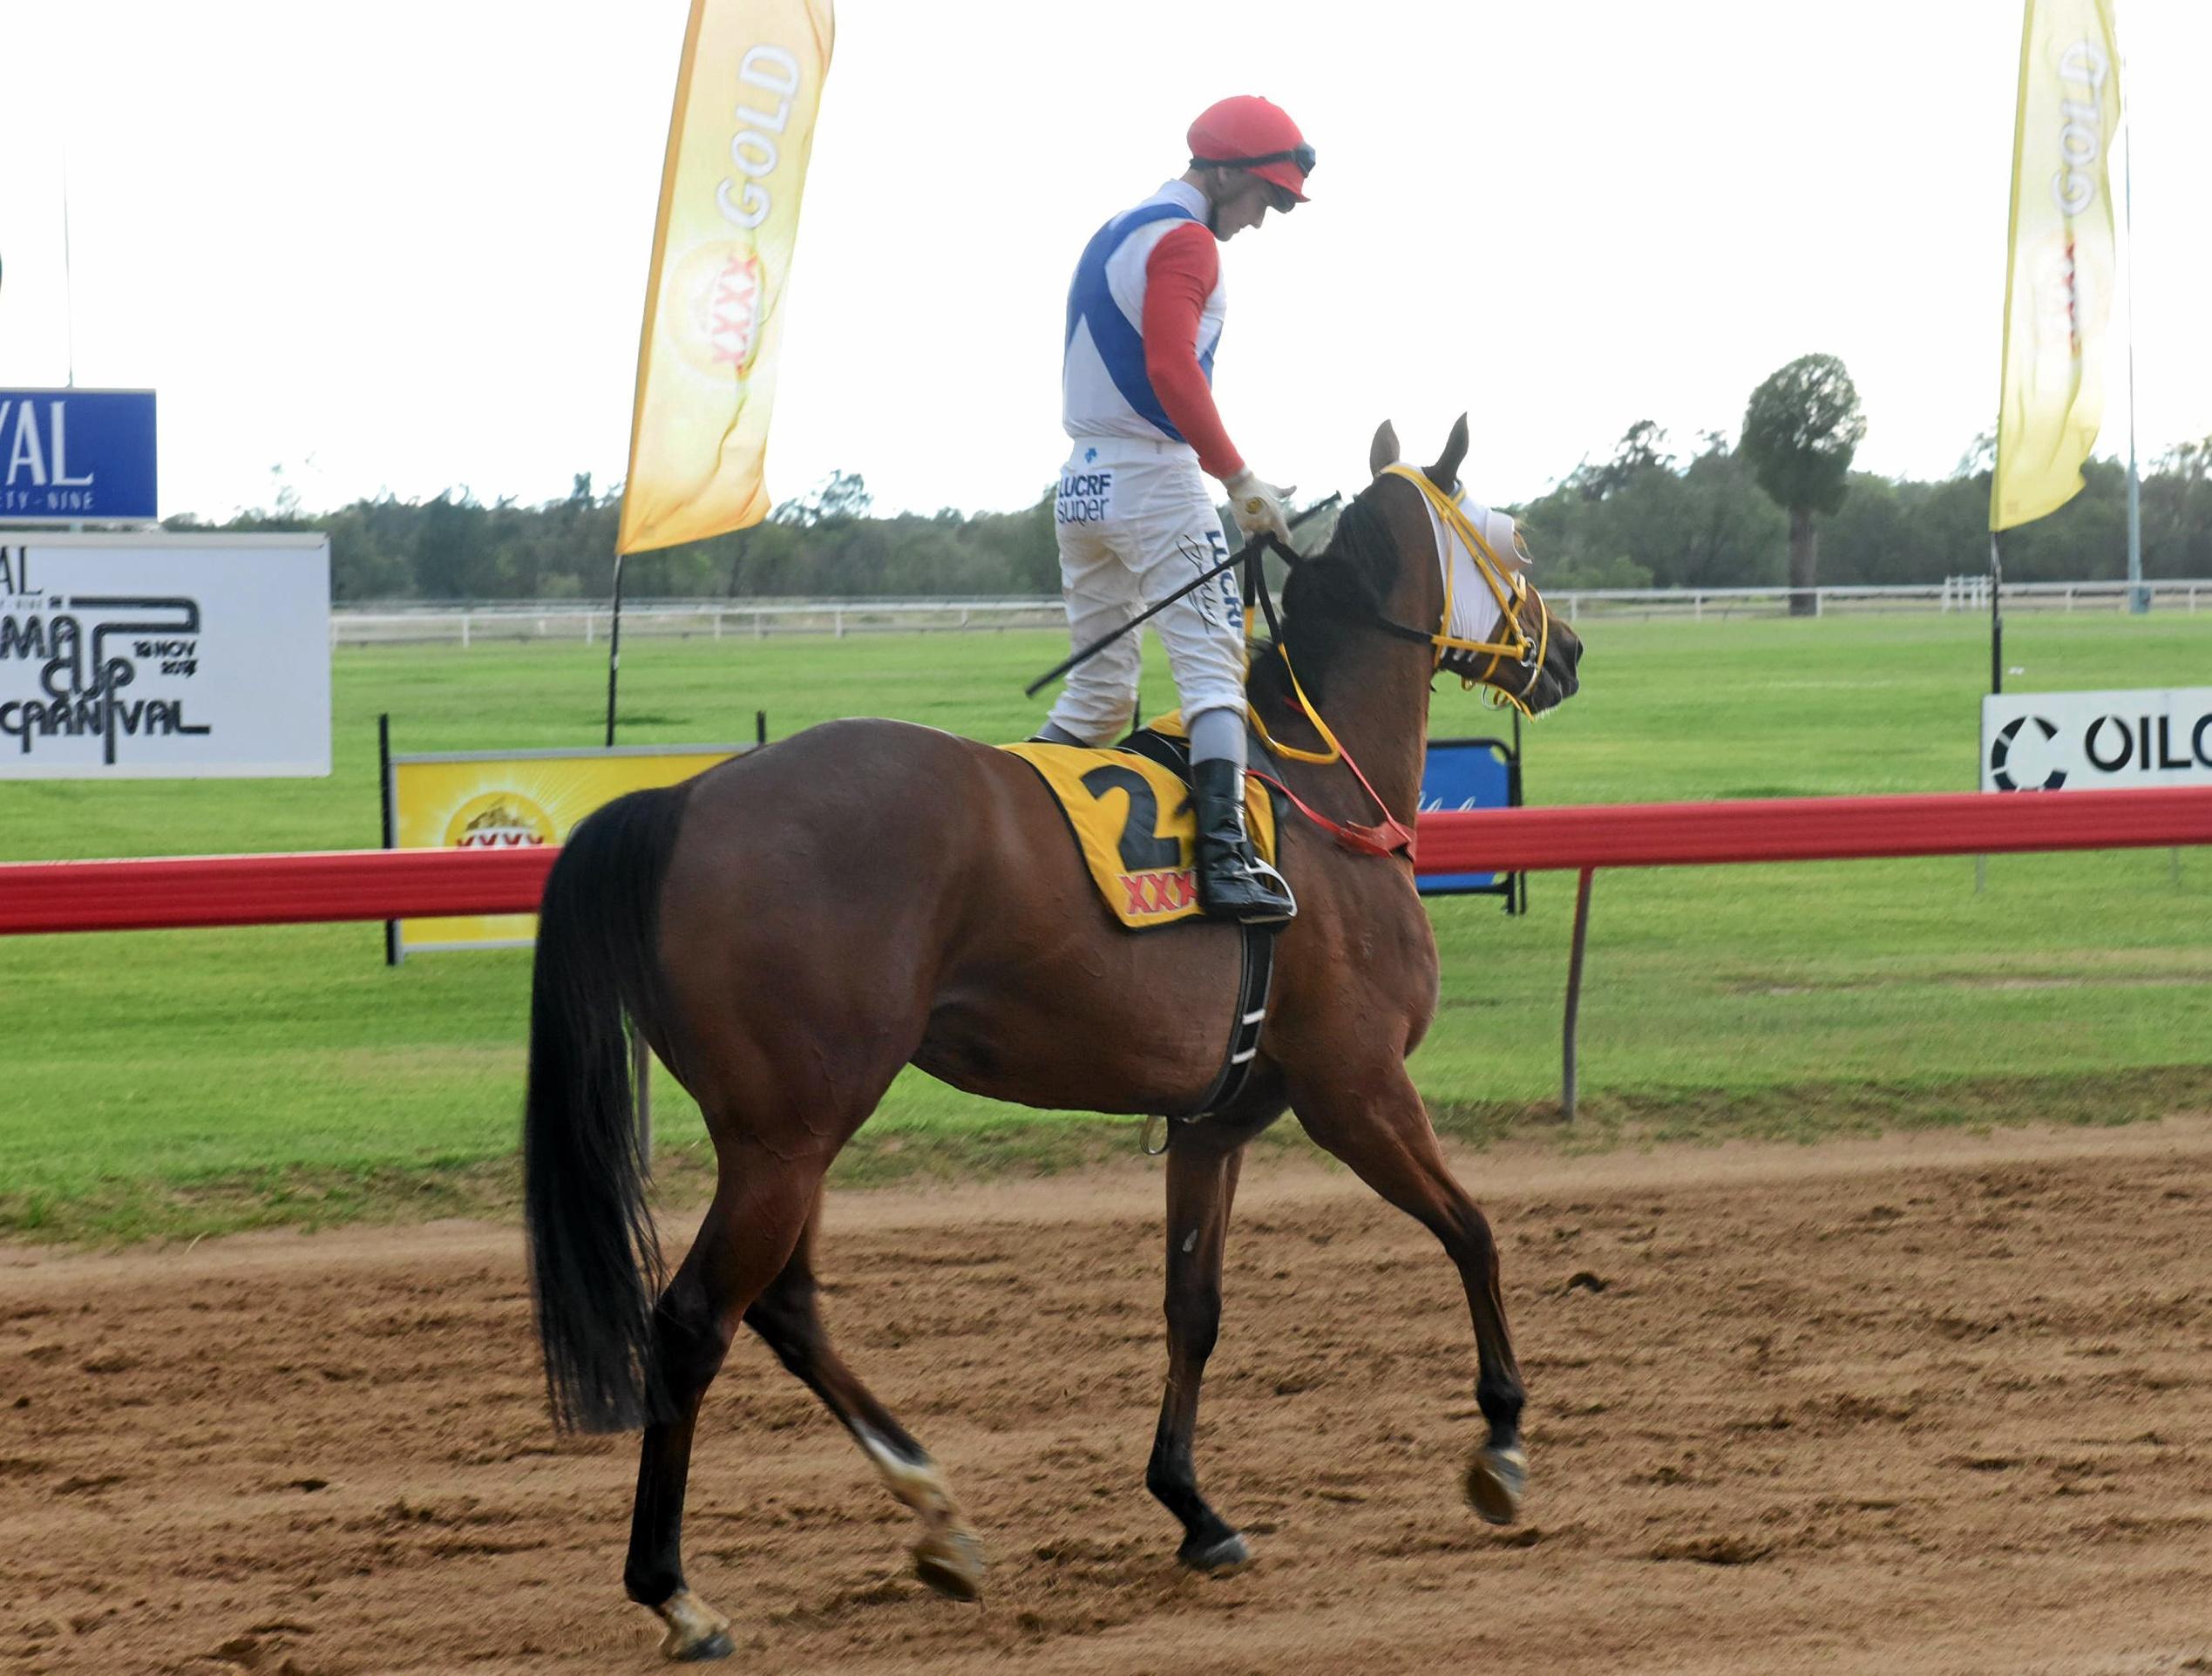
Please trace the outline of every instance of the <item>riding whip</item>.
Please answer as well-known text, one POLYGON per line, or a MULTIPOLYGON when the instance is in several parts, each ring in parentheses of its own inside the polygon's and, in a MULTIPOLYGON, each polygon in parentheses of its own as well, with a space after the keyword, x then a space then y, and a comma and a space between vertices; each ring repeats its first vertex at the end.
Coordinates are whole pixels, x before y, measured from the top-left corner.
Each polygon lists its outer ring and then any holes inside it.
MULTIPOLYGON (((1245 546, 1110 633, 1076 652, 1024 687, 1024 696, 1034 696, 1042 687, 1083 662, 1171 604, 1225 572, 1242 564, 1256 561, 1271 547, 1290 562, 1295 563, 1302 556, 1269 532, 1248 539, 1245 546)), ((1286 521, 1293 529, 1340 501, 1341 492, 1336 492, 1303 509, 1286 521)))

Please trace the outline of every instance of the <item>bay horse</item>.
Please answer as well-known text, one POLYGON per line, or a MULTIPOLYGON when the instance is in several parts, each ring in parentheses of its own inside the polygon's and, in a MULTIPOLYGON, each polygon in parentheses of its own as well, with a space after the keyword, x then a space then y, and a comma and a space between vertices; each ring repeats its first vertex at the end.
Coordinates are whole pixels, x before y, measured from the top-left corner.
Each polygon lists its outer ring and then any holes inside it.
MULTIPOLYGON (((815 1251, 825 1170, 908 1063, 970 1092, 1038 1107, 1158 1115, 1188 1111, 1219 1071, 1238 981, 1239 928, 1198 920, 1132 936, 1103 913, 1058 808, 1028 763, 988 746, 913 724, 858 719, 823 724, 670 788, 629 794, 579 824, 546 881, 535 950, 524 1139, 526 1218, 537 1322, 556 1422, 590 1431, 644 1428, 624 1585, 668 1625, 662 1652, 677 1660, 728 1655, 729 1623, 688 1589, 679 1544, 697 1408, 743 1321, 815 1393, 921 1522, 914 1566, 925 1583, 958 1598, 979 1595, 982 1550, 933 1460, 855 1376, 831 1344, 818 1311, 815 1251), (625 1016, 699 1104, 716 1153, 717 1184, 694 1243, 666 1285, 634 1126, 625 1016)), ((1484 1216, 1452 1175, 1405 1065, 1438 1005, 1438 955, 1408 856, 1354 853, 1296 815, 1285 817, 1279 852, 1301 909, 1280 934, 1273 996, 1253 1075, 1228 1109, 1172 1129, 1165 1167, 1167 1381, 1145 1483, 1184 1527, 1180 1562, 1209 1571, 1245 1563, 1245 1541, 1200 1495, 1191 1451, 1202 1376, 1218 1331, 1224 1245, 1245 1143, 1288 1108, 1313 1140, 1439 1238, 1463 1281, 1474 1326, 1483 1436, 1465 1469, 1464 1489, 1480 1517, 1511 1523, 1525 1488, 1521 1382, 1502 1302, 1497 1250, 1484 1216)), ((1415 822, 1431 686, 1443 656, 1423 626, 1445 621, 1450 560, 1416 483, 1390 472, 1398 444, 1386 423, 1370 451, 1374 480, 1347 506, 1325 551, 1298 564, 1286 583, 1281 639, 1254 657, 1249 699, 1276 739, 1319 742, 1318 714, 1396 822, 1415 822)), ((1574 693, 1580 642, 1519 580, 1496 614, 1526 659, 1492 661, 1484 678, 1534 713, 1574 693)), ((1285 784, 1315 811, 1344 824, 1375 819, 1368 792, 1343 763, 1284 763, 1285 784)), ((1468 434, 1463 417, 1426 478, 1454 497, 1468 434)))

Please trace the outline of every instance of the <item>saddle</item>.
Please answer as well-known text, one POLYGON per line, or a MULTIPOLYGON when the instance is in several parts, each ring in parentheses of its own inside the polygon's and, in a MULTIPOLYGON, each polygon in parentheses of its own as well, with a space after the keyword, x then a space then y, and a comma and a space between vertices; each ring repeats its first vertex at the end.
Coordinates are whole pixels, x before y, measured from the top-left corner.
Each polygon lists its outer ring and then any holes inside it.
MULTIPOLYGON (((1107 912, 1125 931, 1147 931, 1201 917, 1192 868, 1198 826, 1190 789, 1190 748, 1178 716, 1169 716, 1105 749, 1029 743, 1001 746, 1036 771, 1060 808, 1107 912)), ((1178 1117, 1191 1121, 1232 1103, 1249 1076, 1271 994, 1276 925, 1242 926, 1242 978, 1223 1071, 1198 1104, 1178 1117)), ((1278 866, 1278 836, 1283 812, 1282 796, 1254 773, 1246 774, 1245 818, 1252 846, 1262 859, 1278 866)), ((1257 738, 1252 742, 1253 764, 1274 771, 1272 757, 1257 738)))

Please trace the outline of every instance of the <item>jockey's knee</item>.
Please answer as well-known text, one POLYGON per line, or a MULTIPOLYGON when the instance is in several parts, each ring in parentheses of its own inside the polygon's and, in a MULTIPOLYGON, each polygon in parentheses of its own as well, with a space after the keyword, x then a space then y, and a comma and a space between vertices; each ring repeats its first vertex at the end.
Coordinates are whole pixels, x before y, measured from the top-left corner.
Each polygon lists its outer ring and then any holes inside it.
POLYGON ((1185 723, 1210 711, 1224 711, 1243 719, 1247 709, 1241 662, 1217 666, 1210 659, 1192 668, 1189 660, 1174 671, 1185 723))
POLYGON ((1186 698, 1183 712, 1186 726, 1195 725, 1201 716, 1218 713, 1242 723, 1248 715, 1248 705, 1245 693, 1239 687, 1232 698, 1211 696, 1194 700, 1186 698))
POLYGON ((1164 617, 1161 638, 1165 647, 1185 720, 1212 709, 1230 709, 1241 716, 1245 713, 1246 660, 1241 636, 1235 629, 1204 623, 1194 613, 1171 620, 1164 617))

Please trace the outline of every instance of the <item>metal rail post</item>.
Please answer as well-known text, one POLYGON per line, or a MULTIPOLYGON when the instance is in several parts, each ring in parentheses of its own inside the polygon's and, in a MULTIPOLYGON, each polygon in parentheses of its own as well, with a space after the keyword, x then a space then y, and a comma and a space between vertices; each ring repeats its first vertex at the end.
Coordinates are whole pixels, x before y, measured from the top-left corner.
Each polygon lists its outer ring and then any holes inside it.
POLYGON ((609 656, 605 745, 611 750, 615 744, 617 720, 617 688, 620 662, 620 640, 622 600, 623 554, 618 552, 614 558, 613 579, 613 600, 610 625, 609 656))
MULTIPOLYGON (((380 802, 382 847, 388 852, 397 848, 393 774, 390 756, 389 713, 378 714, 378 778, 380 802)), ((400 926, 397 918, 384 921, 385 960, 388 967, 397 967, 401 963, 400 926)))
POLYGON ((1563 1116, 1571 1123, 1576 1116, 1578 1100, 1578 1069, 1577 1059, 1578 1008, 1586 942, 1586 933, 1594 869, 1585 867, 1579 871, 1563 1035, 1563 1116))

